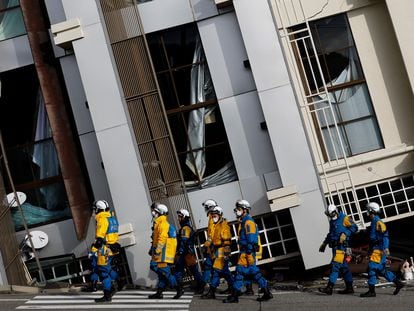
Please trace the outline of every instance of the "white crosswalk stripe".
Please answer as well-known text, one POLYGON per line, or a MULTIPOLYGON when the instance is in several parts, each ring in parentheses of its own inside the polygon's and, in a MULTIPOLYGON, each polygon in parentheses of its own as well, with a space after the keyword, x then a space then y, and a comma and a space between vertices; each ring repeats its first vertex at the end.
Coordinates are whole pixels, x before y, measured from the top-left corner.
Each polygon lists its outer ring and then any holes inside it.
POLYGON ((151 291, 131 290, 117 293, 113 296, 111 303, 96 303, 94 299, 103 296, 102 292, 92 293, 85 294, 81 293, 77 295, 72 294, 62 295, 39 295, 32 298, 16 308, 18 310, 68 310, 79 309, 83 310, 90 309, 126 309, 130 310, 134 309, 138 310, 161 311, 188 311, 193 295, 186 294, 178 299, 172 299, 176 292, 163 292, 163 299, 148 299, 148 295, 155 293, 151 291))

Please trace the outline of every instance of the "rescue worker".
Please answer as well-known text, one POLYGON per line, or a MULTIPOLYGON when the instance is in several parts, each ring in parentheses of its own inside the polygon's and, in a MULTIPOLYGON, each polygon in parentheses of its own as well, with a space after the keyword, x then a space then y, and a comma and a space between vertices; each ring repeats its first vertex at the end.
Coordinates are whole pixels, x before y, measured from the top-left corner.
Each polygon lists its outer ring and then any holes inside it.
POLYGON ((259 251, 259 234, 257 226, 250 214, 251 205, 247 200, 238 200, 235 204, 234 212, 239 222, 238 230, 239 256, 236 268, 236 275, 232 293, 222 302, 227 303, 238 303, 238 298, 241 294, 241 290, 243 286, 245 278, 252 279, 258 283, 259 287, 262 291, 263 295, 257 298, 257 301, 266 301, 272 299, 273 296, 268 287, 268 282, 262 275, 259 269, 256 265, 256 252, 259 251))
POLYGON ((148 296, 149 299, 163 299, 163 292, 168 285, 176 289, 176 294, 172 299, 178 299, 183 295, 184 291, 177 281, 171 270, 171 266, 174 262, 177 245, 177 237, 175 227, 167 221, 168 209, 166 205, 155 202, 151 205, 151 213, 153 218, 152 237, 152 244, 149 253, 151 257, 150 268, 153 271, 158 275, 157 292, 148 296))
POLYGON ((368 266, 368 282, 369 290, 359 296, 364 297, 376 297, 375 289, 375 285, 377 282, 377 274, 384 276, 387 281, 394 282, 395 286, 394 295, 397 295, 404 286, 402 282, 396 278, 395 274, 387 270, 386 265, 386 257, 390 255, 389 246, 389 241, 388 232, 386 226, 379 217, 380 210, 380 206, 374 202, 367 203, 367 213, 371 220, 371 224, 369 229, 369 238, 370 242, 369 247, 370 258, 368 266))
MULTIPOLYGON (((115 217, 111 214, 108 202, 104 200, 98 200, 93 203, 93 208, 95 212, 96 227, 95 234, 95 240, 90 250, 98 254, 98 259, 97 267, 100 272, 97 273, 103 285, 104 296, 94 300, 97 302, 107 302, 111 301, 111 297, 115 293, 115 289, 112 284, 112 281, 118 281, 119 275, 116 269, 112 269, 113 259, 116 254, 119 253, 120 247, 118 241, 118 222, 115 217)), ((91 281, 96 284, 96 277, 91 281)))
MULTIPOLYGON (((209 199, 202 203, 202 205, 206 213, 207 218, 208 216, 207 239, 202 247, 203 255, 204 259, 203 268, 202 280, 204 284, 210 284, 213 268, 212 269, 213 262, 212 255, 210 252, 211 243, 212 239, 212 235, 214 228, 214 223, 212 219, 212 214, 209 213, 218 205, 216 201, 211 199, 209 199)), ((197 293, 202 294, 204 288, 198 291, 197 293)))
POLYGON ((196 292, 204 289, 205 284, 199 271, 195 254, 194 243, 194 230, 191 225, 190 220, 190 216, 189 211, 185 209, 182 209, 178 211, 177 210, 178 220, 180 224, 180 228, 178 236, 178 242, 175 267, 175 277, 178 283, 181 284, 183 276, 184 270, 186 268, 191 272, 194 278, 197 283, 196 292))
POLYGON ((211 234, 211 239, 210 252, 213 262, 213 273, 208 292, 200 297, 203 299, 215 299, 215 292, 220 282, 220 278, 223 277, 227 282, 229 287, 232 287, 234 280, 229 268, 229 257, 231 254, 231 236, 230 227, 227 221, 223 216, 223 211, 221 207, 217 206, 210 211, 212 220, 214 224, 213 232, 211 234))
POLYGON ((331 271, 328 283, 326 287, 319 288, 320 292, 328 295, 332 295, 334 286, 339 275, 342 274, 346 287, 344 290, 338 291, 339 294, 354 294, 353 285, 353 279, 346 258, 349 254, 349 239, 352 234, 357 232, 358 228, 351 218, 340 211, 339 212, 335 204, 329 204, 325 210, 325 214, 329 219, 329 231, 326 237, 320 247, 318 252, 324 252, 328 244, 332 251, 331 271))
POLYGON ((94 255, 92 256, 96 256, 96 267, 95 271, 97 276, 96 279, 101 281, 104 293, 103 297, 95 299, 95 302, 111 302, 114 291, 112 283, 113 279, 113 270, 111 266, 111 262, 113 257, 113 254, 110 248, 104 244, 98 249, 93 246, 91 250, 94 255))

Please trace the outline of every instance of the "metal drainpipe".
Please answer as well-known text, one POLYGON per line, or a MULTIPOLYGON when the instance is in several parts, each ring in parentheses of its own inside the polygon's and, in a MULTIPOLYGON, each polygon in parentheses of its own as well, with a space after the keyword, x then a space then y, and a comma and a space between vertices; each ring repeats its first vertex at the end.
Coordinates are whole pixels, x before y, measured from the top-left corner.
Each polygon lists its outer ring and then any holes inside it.
POLYGON ((74 140, 69 120, 65 106, 65 102, 58 74, 56 69, 53 64, 55 60, 47 26, 42 11, 39 0, 21 0, 20 4, 32 54, 41 90, 43 95, 55 145, 67 194, 75 228, 78 240, 83 240, 86 236, 87 230, 92 211, 88 197, 87 190, 78 159, 77 149, 74 140))

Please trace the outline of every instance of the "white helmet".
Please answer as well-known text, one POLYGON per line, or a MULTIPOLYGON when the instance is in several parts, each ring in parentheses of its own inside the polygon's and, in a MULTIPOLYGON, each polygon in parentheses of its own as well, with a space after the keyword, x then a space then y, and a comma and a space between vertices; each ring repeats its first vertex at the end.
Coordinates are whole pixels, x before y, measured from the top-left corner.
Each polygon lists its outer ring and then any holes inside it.
POLYGON ((371 214, 378 214, 380 211, 380 207, 378 203, 374 202, 371 202, 367 204, 367 207, 366 205, 368 215, 371 214))
POLYGON ((155 202, 151 204, 151 209, 160 215, 167 215, 168 213, 168 209, 166 205, 156 202, 155 202))
POLYGON ((223 215, 223 210, 220 206, 216 206, 209 212, 213 214, 223 215))
POLYGON ((217 202, 215 200, 210 199, 206 200, 206 201, 202 203, 202 205, 204 208, 207 215, 208 215, 208 214, 213 208, 217 206, 217 202))
POLYGON ((338 210, 336 206, 337 205, 331 204, 329 204, 326 209, 325 211, 325 215, 332 218, 333 217, 337 216, 338 214, 338 210))
POLYGON ((109 205, 107 201, 103 200, 96 200, 93 204, 93 209, 96 211, 94 212, 103 211, 109 208, 109 205))
POLYGON ((235 204, 236 208, 242 208, 242 209, 250 211, 251 207, 249 202, 246 200, 242 199, 237 201, 236 202, 235 204))
POLYGON ((179 209, 181 210, 177 211, 178 216, 184 217, 188 217, 189 218, 190 216, 189 211, 185 209, 179 209))

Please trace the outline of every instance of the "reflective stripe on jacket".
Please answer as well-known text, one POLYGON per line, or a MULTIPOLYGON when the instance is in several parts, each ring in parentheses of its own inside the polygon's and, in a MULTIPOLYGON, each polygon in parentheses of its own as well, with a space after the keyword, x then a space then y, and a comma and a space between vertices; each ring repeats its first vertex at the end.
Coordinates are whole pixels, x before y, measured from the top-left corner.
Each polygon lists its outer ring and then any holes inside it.
POLYGON ((156 262, 163 262, 172 263, 174 262, 177 245, 177 241, 176 237, 169 237, 169 232, 170 226, 165 215, 161 215, 154 220, 153 232, 152 239, 152 246, 155 251, 153 255, 152 260, 156 262))
POLYGON ((118 222, 114 216, 108 211, 104 211, 97 214, 95 218, 96 220, 96 230, 95 237, 104 239, 106 244, 113 244, 119 241, 118 231, 119 227, 118 222))

